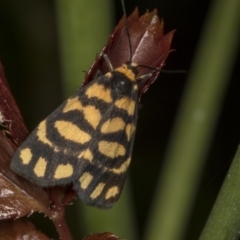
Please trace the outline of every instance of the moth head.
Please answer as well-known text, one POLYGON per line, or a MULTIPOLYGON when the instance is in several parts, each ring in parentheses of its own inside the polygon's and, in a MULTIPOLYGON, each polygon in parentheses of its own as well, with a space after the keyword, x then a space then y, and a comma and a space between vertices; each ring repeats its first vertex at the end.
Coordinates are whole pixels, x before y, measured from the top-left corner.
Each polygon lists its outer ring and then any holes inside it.
POLYGON ((137 64, 128 62, 117 68, 111 73, 111 85, 113 90, 117 92, 121 95, 130 95, 133 90, 137 90, 136 76, 138 73, 137 68, 137 64))

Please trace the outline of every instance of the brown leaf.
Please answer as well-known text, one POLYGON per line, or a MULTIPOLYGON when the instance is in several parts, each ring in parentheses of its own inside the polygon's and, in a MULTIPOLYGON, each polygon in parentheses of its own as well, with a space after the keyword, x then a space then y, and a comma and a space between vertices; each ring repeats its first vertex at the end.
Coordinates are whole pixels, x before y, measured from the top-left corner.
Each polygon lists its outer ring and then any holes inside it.
MULTIPOLYGON (((132 61, 138 64, 160 69, 164 66, 164 63, 170 51, 170 47, 174 31, 169 32, 168 34, 164 35, 163 30, 163 21, 159 20, 156 9, 151 12, 147 12, 139 18, 138 8, 128 17, 128 23, 133 52, 132 61)), ((84 85, 91 81, 100 72, 103 74, 109 71, 105 61, 103 58, 103 54, 107 54, 114 68, 115 68, 130 60, 130 49, 125 29, 125 25, 124 18, 122 18, 116 27, 108 42, 99 57, 97 57, 89 72, 86 76, 83 85, 84 85)), ((139 83, 139 97, 143 94, 155 80, 159 74, 159 72, 155 72, 152 77, 139 83)), ((150 69, 141 67, 137 76, 141 76, 153 71, 150 69)))
POLYGON ((122 240, 124 239, 120 238, 113 234, 109 232, 104 232, 106 233, 95 233, 90 235, 83 238, 83 240, 122 240))
POLYGON ((43 234, 44 233, 39 232, 31 222, 20 219, 19 220, 11 221, 1 221, 0 224, 0 239, 9 240, 24 240, 22 239, 31 240, 48 240, 50 239, 43 234))

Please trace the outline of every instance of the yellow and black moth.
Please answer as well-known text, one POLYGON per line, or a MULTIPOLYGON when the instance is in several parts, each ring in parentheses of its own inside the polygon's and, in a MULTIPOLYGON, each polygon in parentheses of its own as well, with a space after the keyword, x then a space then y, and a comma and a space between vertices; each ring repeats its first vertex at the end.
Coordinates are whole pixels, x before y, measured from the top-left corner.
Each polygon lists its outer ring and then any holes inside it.
POLYGON ((128 167, 130 163, 137 118, 138 102, 138 88, 136 76, 137 64, 129 62, 116 69, 109 72, 103 76, 97 78, 86 86, 81 88, 42 122, 38 126, 29 136, 17 150, 11 162, 11 168, 17 173, 35 183, 44 187, 59 185, 64 185, 72 183, 80 198, 87 204, 105 208, 111 207, 116 200, 118 199, 122 189, 128 167))

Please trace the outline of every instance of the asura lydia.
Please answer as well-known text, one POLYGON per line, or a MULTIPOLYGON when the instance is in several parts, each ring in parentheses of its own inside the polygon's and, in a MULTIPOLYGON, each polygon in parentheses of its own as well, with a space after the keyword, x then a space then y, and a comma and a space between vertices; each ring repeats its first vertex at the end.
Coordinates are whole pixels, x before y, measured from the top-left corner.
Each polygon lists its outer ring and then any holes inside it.
MULTIPOLYGON (((11 167, 15 172, 32 182, 44 187, 72 184, 82 201, 89 205, 93 205, 102 208, 110 208, 118 199, 121 193, 129 165, 131 161, 131 156, 136 128, 139 95, 141 83, 152 76, 152 71, 156 73, 159 69, 151 70, 157 66, 150 68, 140 65, 132 61, 132 45, 123 1, 122 0, 125 19, 125 26, 122 31, 129 42, 130 60, 114 69, 113 68, 108 55, 102 54, 109 68, 109 72, 96 78, 81 88, 61 105, 43 121, 38 126, 20 146, 17 150, 12 160, 11 167), (143 67, 148 69, 148 73, 138 76, 138 68, 143 67)), ((172 35, 166 38, 167 46, 164 53, 160 58, 158 55, 158 67, 162 67, 164 61, 168 54, 172 35)), ((141 90, 149 83, 141 85, 141 90)), ((153 47, 152 52, 157 51, 153 47)))

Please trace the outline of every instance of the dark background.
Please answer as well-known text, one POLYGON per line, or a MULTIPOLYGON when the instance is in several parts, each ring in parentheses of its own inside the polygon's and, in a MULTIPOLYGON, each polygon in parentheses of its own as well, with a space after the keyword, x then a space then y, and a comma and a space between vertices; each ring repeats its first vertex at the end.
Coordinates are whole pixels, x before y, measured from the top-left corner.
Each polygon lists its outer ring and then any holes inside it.
MULTIPOLYGON (((54 2, 47 0, 23 1, 19 3, 9 0, 0 0, 0 58, 4 66, 7 78, 28 126, 30 130, 59 105, 62 101, 62 92, 60 68, 54 2), (25 18, 18 18, 24 14, 25 18), (36 42, 35 39, 42 39, 36 42)), ((173 74, 161 73, 160 77, 142 98, 138 124, 133 155, 133 161, 131 165, 131 174, 132 188, 140 235, 143 231, 160 168, 165 155, 167 146, 188 74, 173 74)), ((186 239, 197 239, 204 225, 235 152, 240 138, 239 124, 240 120, 240 110, 239 106, 240 100, 240 55, 238 54, 229 84, 207 160, 205 170, 195 203, 186 239)), ((172 70, 189 70, 191 66, 202 29, 211 1, 206 0, 184 1, 156 1, 151 0, 145 1, 125 1, 128 14, 138 5, 141 14, 147 9, 152 10, 157 7, 160 16, 164 19, 166 32, 177 28, 172 44, 172 48, 177 50, 169 55, 165 69, 172 70)), ((116 0, 115 10, 116 14, 116 24, 122 15, 121 2, 116 0)))

